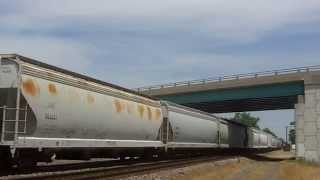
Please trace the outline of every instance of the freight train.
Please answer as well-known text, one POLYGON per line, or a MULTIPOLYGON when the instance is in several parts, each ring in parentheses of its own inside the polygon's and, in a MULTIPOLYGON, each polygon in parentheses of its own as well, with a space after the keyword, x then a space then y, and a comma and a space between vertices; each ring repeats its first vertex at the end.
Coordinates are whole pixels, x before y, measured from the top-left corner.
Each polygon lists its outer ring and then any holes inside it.
POLYGON ((34 166, 38 162, 50 162, 53 158, 70 159, 89 159, 93 157, 101 157, 122 158, 142 156, 159 156, 181 152, 196 152, 233 149, 271 149, 280 147, 280 140, 271 135, 256 129, 249 128, 241 124, 226 120, 201 111, 189 108, 143 95, 131 90, 127 89, 76 73, 40 62, 30 58, 14 54, 1 54, 0 59, 0 168, 11 166, 34 166))

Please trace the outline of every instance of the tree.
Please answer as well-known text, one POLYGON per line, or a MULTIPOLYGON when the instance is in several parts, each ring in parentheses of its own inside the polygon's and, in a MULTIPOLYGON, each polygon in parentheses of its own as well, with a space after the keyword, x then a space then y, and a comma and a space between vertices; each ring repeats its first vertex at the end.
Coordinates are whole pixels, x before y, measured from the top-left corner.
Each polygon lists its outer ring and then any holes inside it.
POLYGON ((246 125, 250 127, 254 127, 260 129, 259 125, 258 124, 258 123, 260 119, 258 117, 254 117, 249 113, 243 112, 241 113, 235 113, 233 120, 241 123, 246 125))
POLYGON ((296 134, 295 129, 291 129, 289 132, 289 141, 292 143, 290 144, 295 144, 295 138, 296 134))
POLYGON ((263 131, 272 135, 275 137, 277 137, 275 133, 273 132, 268 128, 264 128, 263 131))
MULTIPOLYGON (((289 135, 289 141, 292 143, 290 144, 295 144, 295 140, 296 134, 295 128, 291 129, 290 128, 289 135)), ((291 126, 295 126, 295 122, 291 122, 290 124, 291 126)))

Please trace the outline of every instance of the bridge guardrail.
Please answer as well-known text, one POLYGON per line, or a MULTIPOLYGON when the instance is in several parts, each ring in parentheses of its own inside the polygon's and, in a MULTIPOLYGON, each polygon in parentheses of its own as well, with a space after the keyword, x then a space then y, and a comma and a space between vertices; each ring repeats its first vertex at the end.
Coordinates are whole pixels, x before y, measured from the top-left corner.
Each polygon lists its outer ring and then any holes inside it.
POLYGON ((200 79, 188 81, 183 81, 171 83, 156 85, 137 88, 135 90, 139 92, 161 89, 166 88, 183 86, 198 85, 216 82, 220 82, 230 80, 236 80, 248 78, 255 78, 267 76, 272 76, 288 74, 299 73, 305 72, 320 71, 320 65, 316 65, 318 66, 297 67, 299 68, 282 69, 278 70, 264 71, 252 73, 240 74, 230 75, 217 77, 204 79, 200 79))

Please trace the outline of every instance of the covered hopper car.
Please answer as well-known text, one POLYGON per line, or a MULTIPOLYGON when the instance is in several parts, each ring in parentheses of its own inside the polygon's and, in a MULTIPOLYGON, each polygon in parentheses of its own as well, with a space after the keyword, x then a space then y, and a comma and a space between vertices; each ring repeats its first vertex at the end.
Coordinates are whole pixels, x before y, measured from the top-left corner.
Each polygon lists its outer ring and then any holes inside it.
POLYGON ((50 162, 53 158, 72 159, 89 159, 93 157, 103 157, 122 158, 134 156, 160 155, 181 150, 205 150, 231 148, 279 148, 279 140, 259 130, 250 128, 200 111, 175 104, 155 99, 124 88, 37 61, 29 58, 14 54, 0 55, 0 167, 5 168, 12 165, 25 166, 32 166, 39 162, 50 162))

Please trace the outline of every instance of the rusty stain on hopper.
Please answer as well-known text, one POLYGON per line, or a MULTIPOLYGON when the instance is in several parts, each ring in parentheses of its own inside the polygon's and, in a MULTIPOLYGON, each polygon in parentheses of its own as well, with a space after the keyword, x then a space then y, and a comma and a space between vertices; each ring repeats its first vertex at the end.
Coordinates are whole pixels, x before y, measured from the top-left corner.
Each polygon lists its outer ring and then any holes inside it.
POLYGON ((75 102, 79 102, 81 98, 78 92, 74 89, 70 88, 68 91, 68 98, 70 102, 74 103, 75 102))
POLYGON ((156 120, 159 120, 161 116, 161 112, 160 109, 156 109, 156 120))
POLYGON ((88 94, 87 97, 87 101, 89 104, 93 104, 95 101, 94 97, 92 95, 88 94))
POLYGON ((57 94, 57 90, 55 85, 50 83, 49 85, 48 83, 48 90, 50 94, 55 95, 57 94))
POLYGON ((148 117, 149 120, 152 120, 152 112, 150 107, 147 107, 148 117))
POLYGON ((119 100, 115 99, 113 102, 114 105, 117 113, 121 113, 123 110, 123 108, 121 102, 119 100))
POLYGON ((22 82, 23 90, 28 94, 32 96, 36 96, 38 94, 39 90, 39 89, 36 84, 32 79, 28 79, 22 82))
POLYGON ((138 112, 140 116, 140 118, 143 118, 145 109, 144 106, 139 104, 138 107, 138 112))
POLYGON ((126 103, 127 109, 128 114, 132 114, 133 112, 133 108, 134 108, 132 104, 133 103, 128 102, 126 103))

